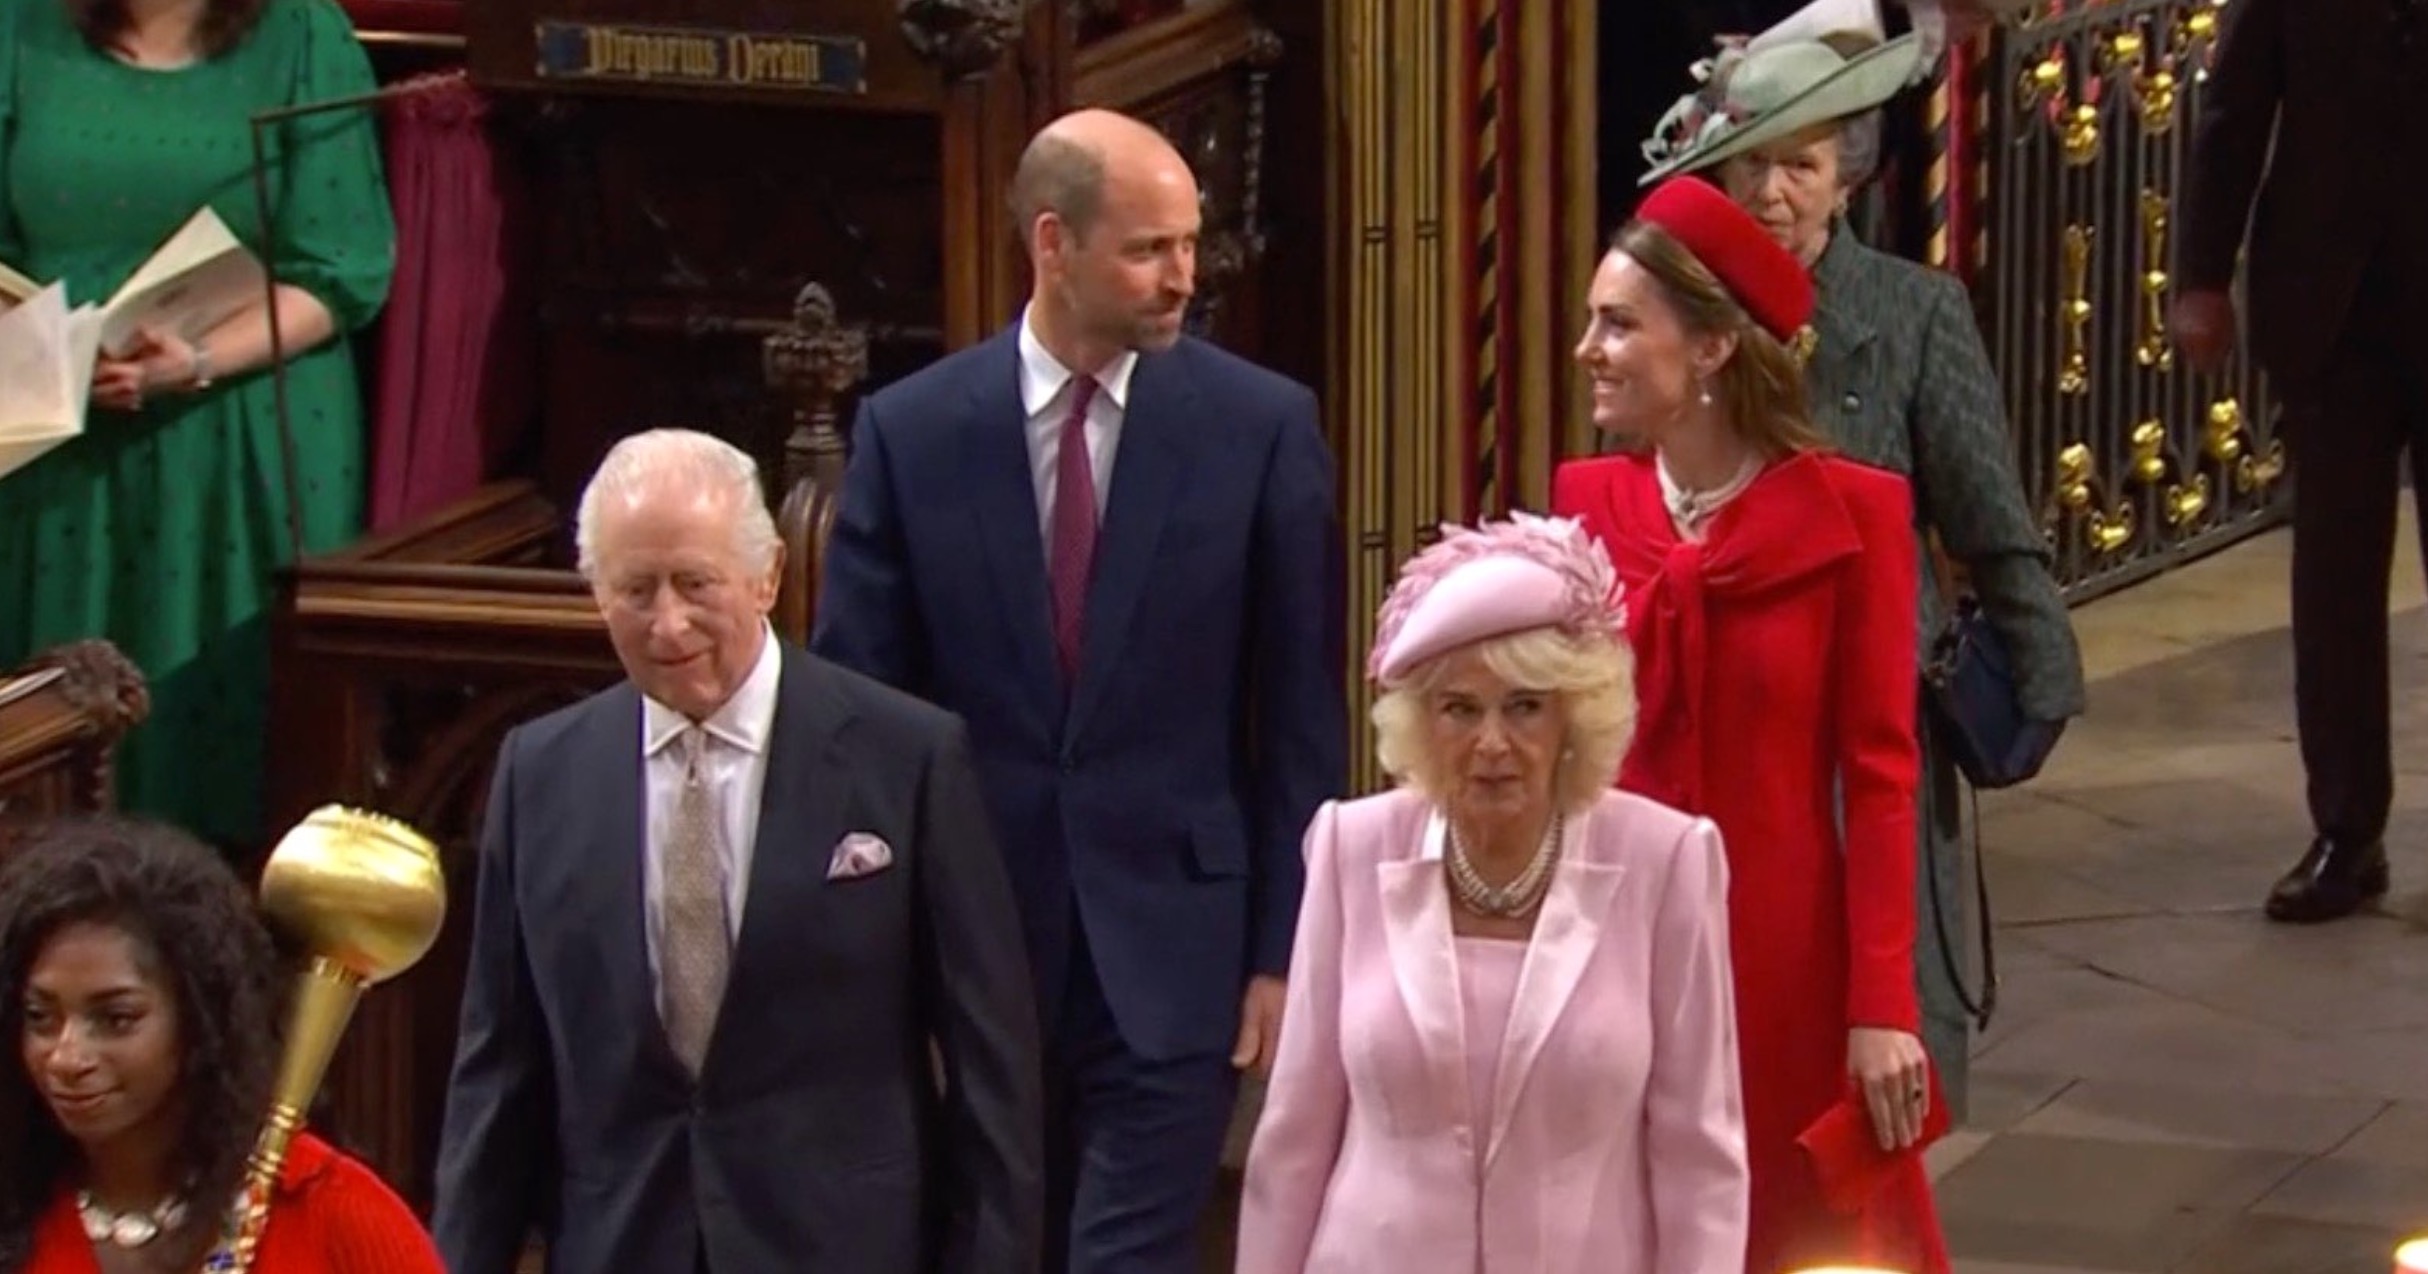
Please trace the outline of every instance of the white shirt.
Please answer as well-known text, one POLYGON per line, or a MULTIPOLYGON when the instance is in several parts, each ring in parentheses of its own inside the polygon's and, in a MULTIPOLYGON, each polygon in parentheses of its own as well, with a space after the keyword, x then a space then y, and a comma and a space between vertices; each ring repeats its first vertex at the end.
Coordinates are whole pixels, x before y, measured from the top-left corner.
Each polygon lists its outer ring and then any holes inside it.
MULTIPOLYGON (((1051 520, 1058 487, 1057 472, 1061 436, 1071 402, 1073 375, 1034 336, 1024 307, 1017 338, 1020 360, 1020 392, 1026 416, 1026 436, 1042 536, 1050 554, 1052 541, 1051 520)), ((1131 379, 1139 358, 1135 350, 1126 350, 1093 376, 1099 386, 1086 411, 1086 434, 1099 522, 1105 510, 1131 379)))
MULTIPOLYGON (((781 669, 781 654, 772 629, 763 625, 762 650, 749 675, 735 692, 702 726, 707 736, 701 765, 723 813, 722 849, 729 937, 738 939, 752 860, 781 669)), ((685 753, 679 739, 694 723, 682 713, 644 695, 640 737, 645 783, 644 894, 648 959, 653 980, 659 979, 663 926, 664 860, 685 776, 685 753)))

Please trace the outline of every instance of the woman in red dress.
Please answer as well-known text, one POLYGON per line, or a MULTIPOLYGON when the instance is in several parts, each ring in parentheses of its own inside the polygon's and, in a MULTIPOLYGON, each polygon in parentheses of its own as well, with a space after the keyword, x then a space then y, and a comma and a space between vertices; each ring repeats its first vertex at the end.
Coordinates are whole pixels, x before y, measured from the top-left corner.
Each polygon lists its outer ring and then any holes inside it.
MULTIPOLYGON (((278 1051, 278 973, 272 945, 244 887, 216 855, 186 834, 158 824, 118 819, 80 819, 54 824, 0 862, 0 1020, 19 1044, 19 1065, 0 1067, 0 1274, 187 1274, 213 1270, 269 1103, 278 1051)), ((305 1132, 292 1141, 252 1266, 253 1274, 444 1274, 434 1248, 404 1203, 364 1166, 305 1132)))
POLYGON ((1629 594, 1629 633, 1639 659, 1640 726, 1619 785, 1717 823, 1731 864, 1730 920, 1751 1185, 1748 1271, 1760 1274, 1846 1261, 1930 1274, 1949 1268, 1919 1151, 1936 1119, 1913 979, 1917 552, 1904 479, 1827 455, 1808 415, 1793 345, 1813 306, 1809 275, 1722 193, 1694 178, 1677 178, 1653 190, 1600 264, 1588 294, 1592 313, 1575 355, 1591 376, 1596 427, 1646 443, 1645 452, 1568 463, 1554 476, 1554 511, 1579 518, 1607 547, 1629 594))

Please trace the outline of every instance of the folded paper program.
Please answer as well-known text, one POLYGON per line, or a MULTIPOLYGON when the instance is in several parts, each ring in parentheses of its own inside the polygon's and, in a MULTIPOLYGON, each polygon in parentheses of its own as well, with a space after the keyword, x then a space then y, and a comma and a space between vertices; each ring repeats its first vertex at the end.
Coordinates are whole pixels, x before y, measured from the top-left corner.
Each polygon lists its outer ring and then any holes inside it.
POLYGON ((263 296, 267 279, 261 264, 208 205, 194 213, 105 303, 69 306, 64 283, 41 284, 0 263, 0 479, 82 433, 96 361, 102 353, 124 355, 148 328, 194 340, 263 296))
POLYGON ((101 317, 91 305, 69 310, 62 285, 52 283, 0 310, 0 479, 81 433, 100 339, 101 317))

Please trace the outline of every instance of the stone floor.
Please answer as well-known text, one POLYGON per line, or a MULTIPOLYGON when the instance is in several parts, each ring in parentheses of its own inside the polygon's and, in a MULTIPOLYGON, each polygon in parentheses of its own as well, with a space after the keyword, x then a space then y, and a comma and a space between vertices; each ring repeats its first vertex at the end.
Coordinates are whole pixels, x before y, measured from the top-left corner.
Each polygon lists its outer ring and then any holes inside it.
POLYGON ((2398 795, 2391 836, 2397 890, 2378 913, 2315 929, 2268 924, 2256 902, 2308 838, 2291 712, 2285 537, 2277 533, 2077 611, 2093 682, 2091 708, 2034 785, 1983 799, 1981 809, 2003 987, 1998 1015, 1976 1048, 1972 1121, 1934 1151, 1942 1211, 1962 1274, 2179 1271, 2192 1274, 2385 1274, 2397 1239, 2428 1230, 2428 628, 2409 533, 2393 601, 2398 795))

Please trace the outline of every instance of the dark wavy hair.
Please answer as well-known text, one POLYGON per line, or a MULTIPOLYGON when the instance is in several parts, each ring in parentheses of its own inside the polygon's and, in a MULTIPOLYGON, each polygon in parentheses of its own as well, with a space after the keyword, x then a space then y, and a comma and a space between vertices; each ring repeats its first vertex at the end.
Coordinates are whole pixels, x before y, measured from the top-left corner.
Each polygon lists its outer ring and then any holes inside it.
MULTIPOLYGON (((195 31, 199 55, 206 60, 220 56, 242 42, 256 24, 271 0, 207 0, 205 11, 195 31)), ((128 0, 62 0, 74 25, 88 45, 99 52, 112 53, 121 48, 133 25, 128 0)))
POLYGON ((0 1027, 18 1055, 0 1070, 0 1271, 19 1271, 30 1258, 33 1229, 79 1152, 38 1093, 21 1060, 27 986, 33 964, 51 937, 67 926, 87 922, 115 926, 133 937, 145 973, 175 998, 185 1124, 169 1163, 174 1176, 193 1182, 197 1207, 225 1207, 241 1186, 250 1150, 268 1108, 279 1047, 279 983, 276 950, 247 890, 220 856, 184 832, 160 823, 96 815, 41 825, 14 853, 0 857, 0 1027))

